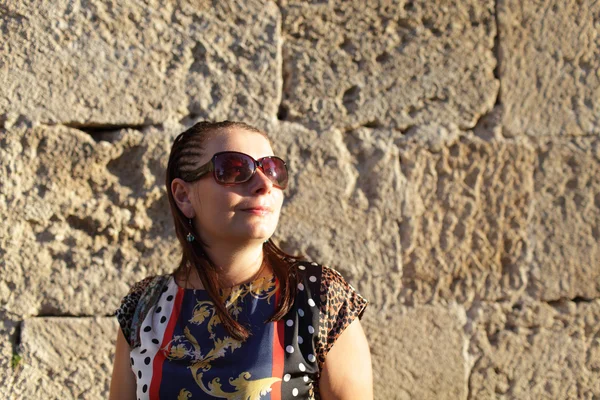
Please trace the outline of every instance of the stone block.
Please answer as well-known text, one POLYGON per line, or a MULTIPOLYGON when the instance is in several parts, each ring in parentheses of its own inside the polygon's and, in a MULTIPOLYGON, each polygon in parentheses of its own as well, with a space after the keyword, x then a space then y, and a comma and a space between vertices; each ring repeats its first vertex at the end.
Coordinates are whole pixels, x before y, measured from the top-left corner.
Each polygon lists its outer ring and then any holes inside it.
POLYGON ((213 119, 241 119, 250 121, 275 118, 279 101, 281 84, 280 13, 274 2, 254 0, 241 3, 233 1, 194 1, 162 2, 157 0, 120 2, 92 0, 87 2, 24 0, 3 4, 0 80, 0 124, 10 125, 21 119, 46 123, 62 123, 77 126, 158 124, 168 119, 178 119, 190 115, 213 119))
POLYGON ((571 299, 578 297, 589 299, 600 298, 600 137, 589 136, 578 138, 542 138, 536 144, 537 160, 534 176, 534 186, 529 237, 531 242, 533 257, 529 280, 529 293, 536 299, 555 300, 565 297, 571 299))
POLYGON ((95 141, 90 135, 78 130, 62 127, 42 127, 6 132, 0 136, 0 179, 3 183, 0 189, 0 256, 4 265, 0 283, 0 301, 7 311, 22 317, 37 315, 111 315, 131 284, 147 275, 174 270, 178 262, 178 244, 175 239, 163 181, 171 139, 169 134, 153 128, 143 132, 127 130, 110 135, 113 141, 95 141))
POLYGON ((16 398, 30 398, 61 399, 69 398, 104 399, 108 397, 114 357, 114 349, 117 330, 117 322, 115 318, 32 318, 24 321, 21 336, 23 356, 23 366, 16 380, 12 395, 16 398))
POLYGON ((310 258, 335 268, 369 300, 373 307, 389 307, 396 301, 401 283, 401 271, 400 236, 397 228, 400 218, 400 202, 403 197, 403 178, 401 174, 397 148, 393 143, 393 136, 386 130, 361 129, 345 132, 334 129, 321 133, 293 124, 284 123, 272 132, 278 132, 274 139, 276 151, 288 158, 291 175, 290 186, 286 193, 280 221, 276 236, 284 249, 306 255, 310 258))
POLYGON ((457 301, 465 304, 478 299, 497 300, 517 297, 527 288, 527 273, 529 258, 528 220, 534 186, 533 175, 535 154, 532 146, 523 141, 484 140, 443 127, 430 125, 420 128, 398 142, 400 150, 401 170, 407 182, 405 199, 402 203, 402 220, 399 226, 402 243, 403 286, 400 301, 406 304, 457 301))
POLYGON ((453 123, 462 128, 472 128, 480 117, 492 109, 497 97, 499 84, 494 75, 496 60, 493 51, 496 32, 493 0, 434 3, 425 1, 364 2, 359 0, 320 2, 280 1, 283 18, 284 95, 283 103, 288 119, 319 129, 335 126, 341 128, 356 128, 362 125, 402 129, 432 121, 453 123))
POLYGON ((571 2, 553 0, 541 2, 524 2, 517 0, 498 0, 499 60, 498 74, 501 81, 501 101, 505 109, 503 120, 504 134, 510 136, 525 134, 535 136, 600 134, 600 63, 600 37, 598 33, 600 26, 600 3, 590 0, 571 2))
POLYGON ((594 399, 600 397, 600 338, 598 328, 600 321, 600 301, 582 302, 563 301, 547 303, 526 300, 511 305, 506 303, 480 304, 470 310, 469 315, 476 327, 472 336, 470 354, 476 359, 469 380, 469 398, 480 399, 532 398, 539 399, 594 399))
POLYGON ((382 314, 367 312, 362 322, 368 337, 372 354, 375 399, 396 400, 414 399, 427 400, 450 399, 454 400, 467 399, 467 384, 468 364, 464 356, 467 341, 462 328, 467 321, 464 311, 460 306, 438 306, 420 306, 382 314))

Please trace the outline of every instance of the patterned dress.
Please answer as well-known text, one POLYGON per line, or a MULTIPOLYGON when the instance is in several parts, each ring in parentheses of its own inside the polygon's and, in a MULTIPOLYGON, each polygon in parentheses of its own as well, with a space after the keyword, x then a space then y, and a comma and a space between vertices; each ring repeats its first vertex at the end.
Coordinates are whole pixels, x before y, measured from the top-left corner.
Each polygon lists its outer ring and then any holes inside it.
POLYGON ((180 288, 171 275, 150 277, 134 285, 117 310, 117 317, 122 330, 131 347, 131 367, 137 379, 137 398, 142 399, 214 399, 259 400, 320 399, 318 384, 320 373, 327 354, 343 330, 356 318, 361 318, 368 302, 332 268, 309 262, 297 262, 292 265, 298 277, 298 289, 293 306, 282 320, 274 322, 265 322, 273 314, 279 297, 279 281, 272 275, 236 286, 221 294, 230 313, 252 333, 246 341, 239 341, 231 338, 221 324, 214 305, 206 291, 180 288))

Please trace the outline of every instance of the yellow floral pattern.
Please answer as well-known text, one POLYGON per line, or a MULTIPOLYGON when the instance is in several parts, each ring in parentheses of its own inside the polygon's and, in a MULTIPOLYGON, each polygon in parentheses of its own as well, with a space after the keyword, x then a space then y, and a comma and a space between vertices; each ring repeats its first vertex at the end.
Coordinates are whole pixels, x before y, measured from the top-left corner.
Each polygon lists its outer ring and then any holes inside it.
MULTIPOLYGON (((234 400, 258 400, 271 391, 272 384, 282 379, 273 377, 251 380, 252 374, 247 371, 242 372, 236 377, 228 377, 228 383, 235 389, 226 392, 222 387, 220 378, 216 377, 206 384, 203 379, 205 373, 211 369, 211 364, 214 360, 225 356, 228 352, 232 353, 241 347, 242 342, 225 335, 219 338, 215 329, 221 322, 212 301, 196 301, 191 318, 187 321, 190 325, 203 326, 207 331, 212 342, 212 348, 202 350, 197 339, 192 335, 188 325, 183 328, 183 335, 175 335, 171 341, 161 349, 168 360, 178 360, 187 359, 191 360, 188 367, 194 380, 202 391, 213 397, 234 400)), ((221 297, 232 316, 237 319, 241 311, 241 302, 247 295, 257 299, 266 299, 268 304, 277 291, 278 286, 272 277, 266 277, 247 284, 240 285, 221 292, 221 297)), ((178 394, 178 399, 189 399, 192 395, 188 390, 184 389, 178 394)))

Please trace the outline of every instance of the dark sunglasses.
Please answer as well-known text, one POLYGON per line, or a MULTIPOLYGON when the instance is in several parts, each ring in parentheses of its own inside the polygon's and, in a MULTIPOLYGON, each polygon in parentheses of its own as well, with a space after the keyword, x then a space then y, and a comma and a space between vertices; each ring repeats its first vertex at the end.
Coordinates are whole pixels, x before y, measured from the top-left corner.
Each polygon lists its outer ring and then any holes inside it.
POLYGON ((257 160, 246 154, 240 152, 230 151, 225 151, 214 154, 211 160, 186 176, 186 181, 193 181, 198 179, 208 173, 213 172, 214 179, 217 183, 225 185, 239 184, 249 181, 254 175, 258 167, 270 179, 274 186, 284 190, 288 183, 288 172, 286 163, 281 158, 273 156, 263 157, 257 160))

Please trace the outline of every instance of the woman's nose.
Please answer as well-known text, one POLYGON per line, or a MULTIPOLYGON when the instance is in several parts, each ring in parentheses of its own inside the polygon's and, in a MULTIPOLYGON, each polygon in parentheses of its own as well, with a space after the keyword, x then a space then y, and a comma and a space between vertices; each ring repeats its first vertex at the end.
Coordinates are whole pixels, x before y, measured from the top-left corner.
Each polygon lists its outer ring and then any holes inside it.
POLYGON ((251 189, 252 193, 257 193, 257 194, 270 192, 273 186, 273 183, 267 176, 260 167, 257 167, 256 171, 250 182, 251 184, 251 189))

